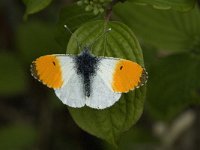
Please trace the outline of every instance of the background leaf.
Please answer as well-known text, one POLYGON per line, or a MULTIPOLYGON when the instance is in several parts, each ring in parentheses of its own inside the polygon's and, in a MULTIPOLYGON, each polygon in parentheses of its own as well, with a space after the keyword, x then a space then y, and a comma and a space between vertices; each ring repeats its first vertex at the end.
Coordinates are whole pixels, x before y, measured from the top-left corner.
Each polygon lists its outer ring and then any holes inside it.
MULTIPOLYGON (((141 127, 141 124, 138 124, 136 125, 130 129, 129 130, 128 132, 125 132, 123 136, 120 140, 119 145, 119 149, 122 150, 134 150, 132 149, 141 150, 155 150, 156 148, 156 144, 158 143, 158 139, 153 135, 150 132, 152 131, 145 129, 147 128, 141 127)), ((117 150, 107 144, 105 148, 103 149, 108 150, 117 150)))
MULTIPOLYGON (((119 137, 124 131, 128 129, 138 120, 141 115, 143 108, 145 93, 145 87, 142 87, 127 94, 123 94, 120 100, 113 106, 109 108, 103 110, 99 110, 93 109, 86 107, 78 109, 70 108, 69 106, 69 110, 73 118, 78 125, 84 130, 96 136, 105 140, 114 145, 116 145, 119 137)), ((109 23, 102 21, 94 21, 86 23, 82 26, 74 33, 69 42, 67 48, 67 53, 73 54, 77 54, 81 51, 78 50, 76 40, 73 38, 78 37, 79 42, 84 45, 88 45, 107 29, 111 27, 113 29, 108 33, 106 34, 96 42, 91 51, 96 55, 101 56, 109 56, 129 59, 135 61, 143 66, 143 61, 142 52, 138 42, 132 31, 125 25, 119 22, 109 22, 109 23)))
POLYGON ((54 32, 55 26, 50 24, 45 23, 40 21, 33 21, 35 22, 30 22, 20 25, 17 31, 16 36, 16 40, 17 40, 16 44, 24 60, 28 62, 29 64, 36 58, 42 55, 56 53, 62 53, 65 51, 63 50, 62 52, 59 46, 56 42, 54 38, 54 32))
POLYGON ((158 119, 163 120, 167 120, 171 119, 190 105, 195 104, 199 104, 200 100, 200 84, 199 80, 200 70, 200 57, 193 54, 187 53, 177 54, 168 56, 157 61, 155 63, 151 68, 150 73, 147 96, 148 100, 147 101, 148 110, 152 116, 158 119))
POLYGON ((90 12, 86 12, 84 7, 83 6, 79 6, 76 4, 72 4, 74 5, 69 5, 63 8, 62 9, 59 16, 58 27, 57 31, 56 32, 56 41, 60 44, 63 49, 66 49, 66 44, 71 36, 71 33, 64 28, 64 25, 67 25, 69 29, 73 32, 74 31, 84 23, 88 21, 96 19, 101 18, 101 16, 97 16, 90 12))
POLYGON ((53 0, 23 0, 23 1, 26 6, 25 19, 28 15, 36 13, 47 7, 51 2, 53 0))
POLYGON ((151 44, 156 47, 163 50, 176 51, 187 51, 197 44, 200 40, 200 15, 198 7, 195 8, 189 12, 185 13, 181 13, 176 11, 157 10, 150 7, 144 6, 138 6, 133 3, 127 2, 125 4, 119 5, 115 7, 115 14, 120 17, 120 19, 132 28, 141 41, 151 44))
POLYGON ((0 149, 9 150, 18 150, 25 149, 31 145, 33 145, 36 139, 36 131, 32 126, 23 124, 19 124, 15 125, 9 126, 2 128, 0 128, 0 149))
POLYGON ((23 93, 26 89, 27 86, 26 81, 27 83, 27 78, 24 70, 21 63, 18 58, 14 55, 10 53, 0 53, 0 68, 4 68, 5 69, 1 69, 0 78, 0 94, 6 96, 10 95, 9 96, 23 93))
POLYGON ((130 1, 135 3, 138 4, 143 5, 147 5, 145 4, 151 5, 155 8, 160 9, 173 9, 181 11, 186 11, 193 8, 195 4, 196 0, 130 0, 130 1))

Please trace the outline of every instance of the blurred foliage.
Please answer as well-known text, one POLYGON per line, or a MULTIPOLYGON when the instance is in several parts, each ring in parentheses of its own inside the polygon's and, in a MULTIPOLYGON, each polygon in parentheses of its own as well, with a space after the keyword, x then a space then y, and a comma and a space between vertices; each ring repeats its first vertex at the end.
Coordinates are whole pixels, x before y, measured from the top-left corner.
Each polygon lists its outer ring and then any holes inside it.
POLYGON ((26 22, 25 24, 21 24, 18 28, 16 34, 16 45, 19 50, 22 57, 22 59, 23 59, 29 63, 33 61, 36 58, 42 55, 44 55, 50 53, 62 53, 65 51, 61 51, 59 45, 55 42, 54 35, 55 26, 54 25, 39 21, 34 21, 30 22, 26 22))
POLYGON ((85 10, 88 11, 92 11, 94 15, 96 15, 100 13, 103 13, 105 10, 107 6, 108 8, 109 3, 113 0, 80 0, 76 3, 80 6, 85 6, 85 10))
POLYGON ((143 65, 142 53, 144 54, 144 63, 145 67, 149 73, 145 106, 143 116, 139 119, 143 109, 145 86, 128 94, 124 94, 121 100, 117 104, 110 108, 102 111, 92 110, 88 108, 78 109, 69 108, 61 103, 55 95, 53 91, 48 89, 39 83, 30 76, 29 66, 33 60, 42 55, 57 53, 69 53, 75 54, 79 53, 74 36, 76 35, 82 45, 91 43, 103 30, 102 22, 95 21, 109 16, 111 4, 104 6, 104 13, 100 15, 96 15, 91 11, 85 11, 85 6, 78 6, 77 1, 25 0, 18 1, 6 0, 1 0, 0 5, 0 69, 0 149, 15 149, 19 150, 32 149, 66 149, 85 150, 89 149, 104 150, 111 150, 115 148, 83 131, 83 129, 92 134, 104 139, 114 144, 118 141, 119 149, 126 150, 130 150, 134 149, 141 150, 151 149, 168 150, 200 150, 200 144, 199 136, 200 130, 200 83, 199 79, 200 73, 200 13, 199 5, 196 0, 129 0, 118 2, 113 8, 113 12, 111 18, 114 22, 109 21, 108 26, 114 29, 96 42, 93 48, 93 52, 97 55, 104 55, 102 44, 107 39, 107 47, 106 56, 119 57, 135 60, 139 63, 143 65), (162 138, 166 136, 173 140, 168 146, 162 138), (66 24, 72 32, 76 32, 72 36, 63 26, 66 24), (182 114, 186 122, 177 122, 182 114), (186 110, 190 110, 192 115, 184 115, 186 110), (137 38, 142 46, 142 52, 136 39, 137 38), (171 127, 179 130, 170 131, 171 127), (120 134, 130 128, 132 128, 123 134, 120 134), (138 120, 137 124, 131 127, 138 120), (24 17, 27 21, 22 21, 24 17), (139 53, 135 53, 137 48, 139 53), (185 127, 184 124, 190 124, 185 127), (109 136, 113 133, 113 137, 109 136))
POLYGON ((32 127, 30 125, 22 124, 17 124, 15 125, 9 126, 2 128, 0 128, 0 149, 9 150, 19 150, 28 148, 31 144, 33 146, 36 139, 36 130, 32 127))
MULTIPOLYGON (((125 137, 121 139, 119 143, 119 149, 126 150, 131 150, 135 149, 140 150, 154 150, 156 148, 156 144, 160 143, 159 142, 158 139, 154 136, 152 135, 151 131, 146 129, 147 128, 141 127, 136 126, 136 127, 131 128, 128 132, 125 132, 124 136, 125 137)), ((109 145, 106 145, 105 148, 105 150, 114 150, 114 148, 109 145)))
POLYGON ((33 14, 40 11, 45 8, 50 4, 52 0, 22 0, 26 6, 26 11, 24 17, 26 20, 28 16, 28 15, 33 14))
POLYGON ((172 9, 182 11, 186 11, 192 9, 194 7, 196 0, 150 0, 152 1, 148 0, 129 0, 130 2, 134 2, 135 4, 144 5, 148 5, 146 4, 153 6, 153 8, 160 9, 172 9))
POLYGON ((199 104, 200 100, 200 96, 198 92, 199 86, 200 88, 200 83, 198 79, 200 74, 200 57, 192 54, 186 53, 177 54, 171 55, 154 62, 155 64, 151 67, 150 74, 149 82, 148 101, 148 109, 152 116, 162 120, 167 119, 169 120, 189 106, 193 104, 199 104), (198 99, 196 100, 197 95, 198 99), (153 84, 156 83, 156 87, 155 84, 153 84))
POLYGON ((162 50, 169 51, 189 51, 195 44, 200 42, 199 38, 200 32, 199 25, 200 27, 200 19, 199 10, 198 6, 186 13, 181 13, 177 11, 171 10, 159 10, 149 7, 134 5, 136 4, 128 2, 121 5, 116 6, 115 11, 116 15, 120 17, 120 19, 130 26, 138 37, 145 41, 146 43, 151 44, 156 47, 162 50), (131 13, 134 8, 135 13, 131 13), (127 13, 129 14, 127 17, 127 13))
POLYGON ((17 94, 21 94, 25 92, 26 91, 27 83, 27 75, 26 77, 25 71, 19 59, 15 55, 11 53, 7 53, 3 52, 4 53, 0 53, 0 68, 2 68, 0 75, 0 95, 4 95, 4 96, 8 95, 12 96, 17 94))

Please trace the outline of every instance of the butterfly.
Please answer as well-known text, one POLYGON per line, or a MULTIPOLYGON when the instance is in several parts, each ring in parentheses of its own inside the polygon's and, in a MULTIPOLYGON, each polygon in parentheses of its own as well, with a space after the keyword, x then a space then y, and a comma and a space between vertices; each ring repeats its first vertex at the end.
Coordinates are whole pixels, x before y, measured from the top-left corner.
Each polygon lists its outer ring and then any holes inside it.
POLYGON ((60 54, 55 54, 42 56, 33 61, 31 65, 31 70, 32 76, 50 88, 53 88, 57 97, 65 104, 71 107, 78 108, 85 106, 97 109, 104 109, 111 106, 120 99, 122 93, 126 93, 139 87, 143 85, 147 80, 147 72, 142 66, 135 62, 128 60, 119 58, 107 57, 98 57, 94 55, 90 52, 89 48, 85 47, 82 52, 78 55, 60 54))

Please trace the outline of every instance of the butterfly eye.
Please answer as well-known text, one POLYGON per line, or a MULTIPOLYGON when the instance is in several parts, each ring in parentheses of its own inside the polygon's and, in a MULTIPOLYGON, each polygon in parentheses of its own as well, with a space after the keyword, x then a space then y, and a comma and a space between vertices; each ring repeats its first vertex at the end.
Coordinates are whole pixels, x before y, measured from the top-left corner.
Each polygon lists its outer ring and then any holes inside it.
POLYGON ((123 66, 120 66, 120 70, 122 70, 123 66))

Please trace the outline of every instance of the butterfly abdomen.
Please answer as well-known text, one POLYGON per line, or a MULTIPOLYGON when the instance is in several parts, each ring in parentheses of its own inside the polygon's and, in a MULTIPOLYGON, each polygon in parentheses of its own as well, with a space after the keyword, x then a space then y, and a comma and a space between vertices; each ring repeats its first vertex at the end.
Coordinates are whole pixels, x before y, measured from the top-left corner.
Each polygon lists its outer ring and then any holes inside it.
POLYGON ((84 90, 85 96, 89 97, 91 92, 91 80, 93 76, 94 76, 96 72, 97 66, 99 59, 96 57, 92 55, 87 51, 89 50, 84 50, 81 54, 76 57, 75 58, 75 62, 77 70, 77 74, 80 75, 83 81, 84 86, 84 90))

